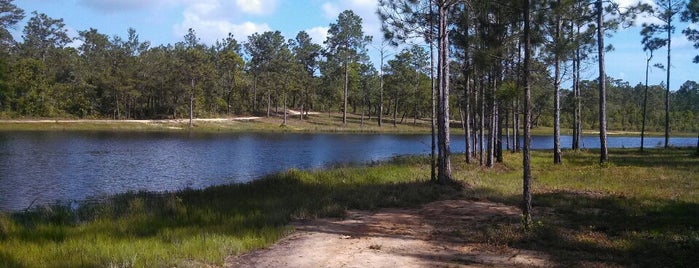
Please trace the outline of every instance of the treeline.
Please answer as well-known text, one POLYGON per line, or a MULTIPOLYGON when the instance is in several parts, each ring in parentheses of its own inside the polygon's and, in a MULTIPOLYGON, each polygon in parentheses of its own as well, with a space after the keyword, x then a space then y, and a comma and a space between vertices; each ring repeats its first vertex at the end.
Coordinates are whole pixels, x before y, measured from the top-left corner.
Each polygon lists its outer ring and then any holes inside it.
MULTIPOLYGON (((640 83, 634 86, 625 81, 608 77, 607 100, 608 128, 612 130, 641 132, 644 94, 645 86, 640 83)), ((694 81, 685 81, 678 90, 670 93, 671 104, 670 109, 671 126, 673 131, 682 132, 699 132, 699 84, 694 81)), ((598 80, 584 80, 580 82, 582 103, 582 114, 583 129, 599 129, 599 115, 597 99, 599 99, 598 80)), ((664 131, 664 122, 665 118, 664 109, 665 85, 650 85, 648 89, 646 131, 660 132, 664 131)), ((552 91, 544 91, 541 95, 537 94, 534 105, 545 109, 534 108, 533 123, 534 127, 540 126, 553 127, 552 91)), ((572 90, 562 90, 561 95, 561 125, 567 128, 572 128, 574 120, 575 97, 572 90)))
MULTIPOLYGON (((278 30, 253 34, 241 42, 231 35, 210 45, 202 43, 192 29, 176 44, 153 46, 148 42, 140 40, 135 29, 128 29, 126 37, 108 36, 95 29, 80 31, 76 41, 70 39, 62 19, 51 18, 44 14, 33 12, 23 31, 22 40, 15 42, 5 28, 2 45, 2 61, 0 65, 0 113, 4 118, 38 117, 112 118, 117 119, 174 118, 188 117, 191 111, 194 117, 211 117, 237 115, 269 115, 287 107, 300 110, 343 111, 345 96, 348 112, 377 116, 380 110, 404 123, 409 118, 430 117, 429 78, 426 74, 427 52, 420 46, 411 47, 396 53, 395 57, 385 63, 384 73, 385 89, 381 90, 379 72, 369 60, 366 47, 372 38, 364 35, 361 26, 362 19, 349 10, 338 16, 338 21, 330 25, 329 36, 322 47, 315 43, 306 32, 301 31, 293 39, 287 39, 278 30), (76 47, 67 46, 74 41, 80 45, 76 47)), ((21 21, 23 12, 12 6, 18 16, 4 26, 21 21)), ((11 2, 3 1, 5 6, 2 10, 10 10, 11 2)))
MULTIPOLYGON (((320 46, 303 31, 289 40, 277 31, 254 34, 241 41, 230 35, 210 45, 201 43, 193 29, 176 44, 154 46, 140 39, 135 29, 128 29, 125 37, 104 35, 94 28, 80 31, 76 41, 69 39, 63 20, 33 11, 23 30, 22 40, 13 40, 7 29, 23 19, 25 13, 7 0, 3 0, 0 73, 0 116, 5 118, 46 117, 137 119, 200 117, 213 117, 237 115, 269 115, 288 109, 347 112, 375 117, 388 117, 401 124, 431 116, 430 59, 426 46, 413 45, 398 51, 385 45, 381 47, 383 57, 391 53, 391 59, 381 63, 384 69, 378 71, 367 55, 372 39, 361 30, 362 19, 350 11, 344 11, 330 27, 327 40, 320 46), (78 47, 68 47, 73 42, 79 43, 78 47)), ((521 118, 521 90, 518 86, 519 70, 523 56, 520 42, 522 19, 516 5, 498 5, 485 1, 470 5, 454 5, 455 16, 451 17, 452 56, 450 80, 456 93, 450 97, 451 106, 463 111, 449 115, 454 120, 462 119, 468 102, 468 119, 474 130, 487 129, 486 122, 476 121, 498 113, 502 125, 514 126, 521 118)), ((583 129, 595 129, 599 126, 597 81, 575 81, 575 90, 555 89, 564 78, 551 73, 556 42, 553 19, 537 18, 544 27, 537 37, 541 52, 535 59, 532 92, 532 122, 534 126, 554 127, 555 92, 560 92, 560 124, 567 128, 574 128, 576 100, 581 101, 579 113, 583 129)), ((626 82, 609 78, 607 111, 609 129, 637 131, 641 129, 643 85, 631 86, 626 82)), ((696 82, 688 81, 671 94, 671 126, 674 131, 696 131, 699 124, 699 88, 696 82)), ((589 33, 572 34, 584 24, 582 18, 565 20, 572 35, 566 40, 569 52, 557 62, 568 62, 579 67, 588 57, 593 39, 589 33)), ((652 85, 649 89, 647 130, 661 131, 664 123, 664 85, 652 85)), ((577 14, 592 13, 579 4, 577 14)))

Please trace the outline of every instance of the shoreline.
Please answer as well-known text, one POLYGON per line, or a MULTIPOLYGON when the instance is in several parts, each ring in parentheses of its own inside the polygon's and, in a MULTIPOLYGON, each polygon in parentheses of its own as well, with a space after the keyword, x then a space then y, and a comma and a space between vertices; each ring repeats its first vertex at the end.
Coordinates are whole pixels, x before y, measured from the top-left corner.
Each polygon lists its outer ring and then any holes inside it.
MULTIPOLYGON (((77 130, 130 131, 180 131, 184 130, 198 132, 222 132, 277 133, 336 133, 359 134, 430 134, 430 128, 429 121, 424 119, 418 120, 417 124, 413 126, 411 118, 409 123, 398 124, 394 127, 391 120, 384 120, 384 127, 378 127, 375 118, 365 119, 364 125, 361 124, 361 119, 356 116, 349 117, 347 126, 342 125, 341 120, 337 120, 338 115, 330 113, 310 113, 307 119, 300 120, 297 113, 290 112, 286 125, 282 125, 282 119, 277 115, 268 117, 254 116, 248 116, 217 118, 197 118, 193 119, 194 128, 188 127, 189 119, 0 119, 0 131, 40 131, 59 130, 66 131, 77 130)), ((615 130, 608 130, 608 136, 617 136, 640 137, 641 133, 637 131, 615 130)), ((539 127, 532 130, 532 136, 548 136, 554 134, 551 127, 539 127)), ((696 137, 697 133, 689 132, 671 133, 671 137, 696 137)), ((596 136, 600 132, 595 130, 584 130, 582 136, 596 136)), ((452 134, 456 136, 462 136, 461 126, 453 126, 452 134)), ((665 133, 657 132, 647 132, 646 137, 663 137, 665 133)), ((572 129, 561 129, 562 136, 571 136, 572 129)))
POLYGON ((340 133, 373 134, 381 133, 392 134, 430 134, 429 122, 424 120, 418 120, 414 126, 411 119, 409 124, 398 124, 394 127, 391 121, 384 120, 383 127, 379 127, 375 118, 365 118, 363 124, 361 118, 357 116, 348 117, 347 127, 342 125, 340 114, 326 113, 310 113, 304 120, 300 120, 299 115, 290 111, 287 118, 287 123, 283 124, 281 115, 273 115, 269 117, 251 116, 216 118, 196 118, 192 120, 195 127, 189 128, 189 119, 149 119, 141 120, 127 119, 123 120, 107 119, 0 119, 0 131, 48 131, 52 130, 71 131, 95 130, 102 131, 165 131, 169 132, 176 131, 182 131, 208 133, 221 133, 225 132, 238 133, 340 133))

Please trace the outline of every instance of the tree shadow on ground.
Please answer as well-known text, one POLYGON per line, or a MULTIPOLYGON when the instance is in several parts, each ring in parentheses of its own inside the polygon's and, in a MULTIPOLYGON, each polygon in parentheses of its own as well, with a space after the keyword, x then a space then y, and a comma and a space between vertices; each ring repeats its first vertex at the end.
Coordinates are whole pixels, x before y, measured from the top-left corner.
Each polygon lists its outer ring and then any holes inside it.
MULTIPOLYGON (((483 230, 489 240, 507 244, 513 247, 544 252, 550 255, 556 265, 567 267, 608 266, 673 267, 690 267, 699 262, 699 220, 699 204, 669 200, 627 198, 622 196, 611 196, 584 192, 564 191, 534 194, 534 226, 530 232, 519 232, 512 229, 520 226, 504 225, 490 227, 483 230)), ((489 195, 496 199, 516 204, 519 196, 502 196, 490 189, 474 189, 480 196, 489 195)))
MULTIPOLYGON (((685 148, 671 148, 666 150, 658 149, 648 149, 641 153, 638 149, 611 149, 609 154, 611 163, 620 166, 643 167, 667 167, 675 169, 688 170, 694 169, 695 170, 699 169, 699 158, 694 155, 694 150, 689 150, 685 148)), ((575 157, 566 158, 566 161, 575 165, 584 166, 593 163, 599 162, 598 156, 594 154, 578 154, 572 151, 566 151, 575 155, 575 157)), ((591 152, 597 152, 600 150, 591 150, 591 152)))
POLYGON ((0 266, 8 268, 23 267, 17 260, 8 254, 7 254, 4 252, 0 251, 0 266))

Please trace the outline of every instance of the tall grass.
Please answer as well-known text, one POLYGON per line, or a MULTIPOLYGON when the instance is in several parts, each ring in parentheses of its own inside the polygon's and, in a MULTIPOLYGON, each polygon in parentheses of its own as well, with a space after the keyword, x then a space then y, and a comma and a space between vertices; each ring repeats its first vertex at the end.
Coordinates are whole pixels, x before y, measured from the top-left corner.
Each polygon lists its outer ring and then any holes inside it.
POLYGON ((219 186, 201 190, 189 190, 173 193, 131 193, 119 195, 100 203, 83 205, 74 210, 64 206, 47 206, 28 212, 0 215, 0 267, 157 267, 221 265, 225 257, 269 245, 291 231, 290 220, 320 217, 342 217, 347 208, 372 209, 390 206, 415 206, 435 199, 456 196, 458 192, 447 186, 437 186, 424 181, 428 176, 419 158, 401 160, 391 164, 380 163, 370 167, 340 167, 325 171, 304 172, 292 170, 245 184, 219 186))

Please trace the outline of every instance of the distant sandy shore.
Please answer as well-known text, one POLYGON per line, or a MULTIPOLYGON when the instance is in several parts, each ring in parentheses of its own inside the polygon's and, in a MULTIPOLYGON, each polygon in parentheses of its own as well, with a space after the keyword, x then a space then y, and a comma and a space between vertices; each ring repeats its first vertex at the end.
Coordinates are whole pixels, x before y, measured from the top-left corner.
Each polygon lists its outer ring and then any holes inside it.
MULTIPOLYGON (((41 119, 37 120, 33 119, 13 119, 11 120, 0 120, 0 123, 106 123, 137 123, 146 124, 163 123, 161 124, 170 123, 184 123, 189 121, 189 119, 172 119, 150 120, 137 120, 129 119, 125 120, 103 119, 41 119)), ((261 117, 233 117, 231 118, 196 118, 192 121, 199 122, 212 122, 241 121, 246 121, 259 119, 261 117)))

